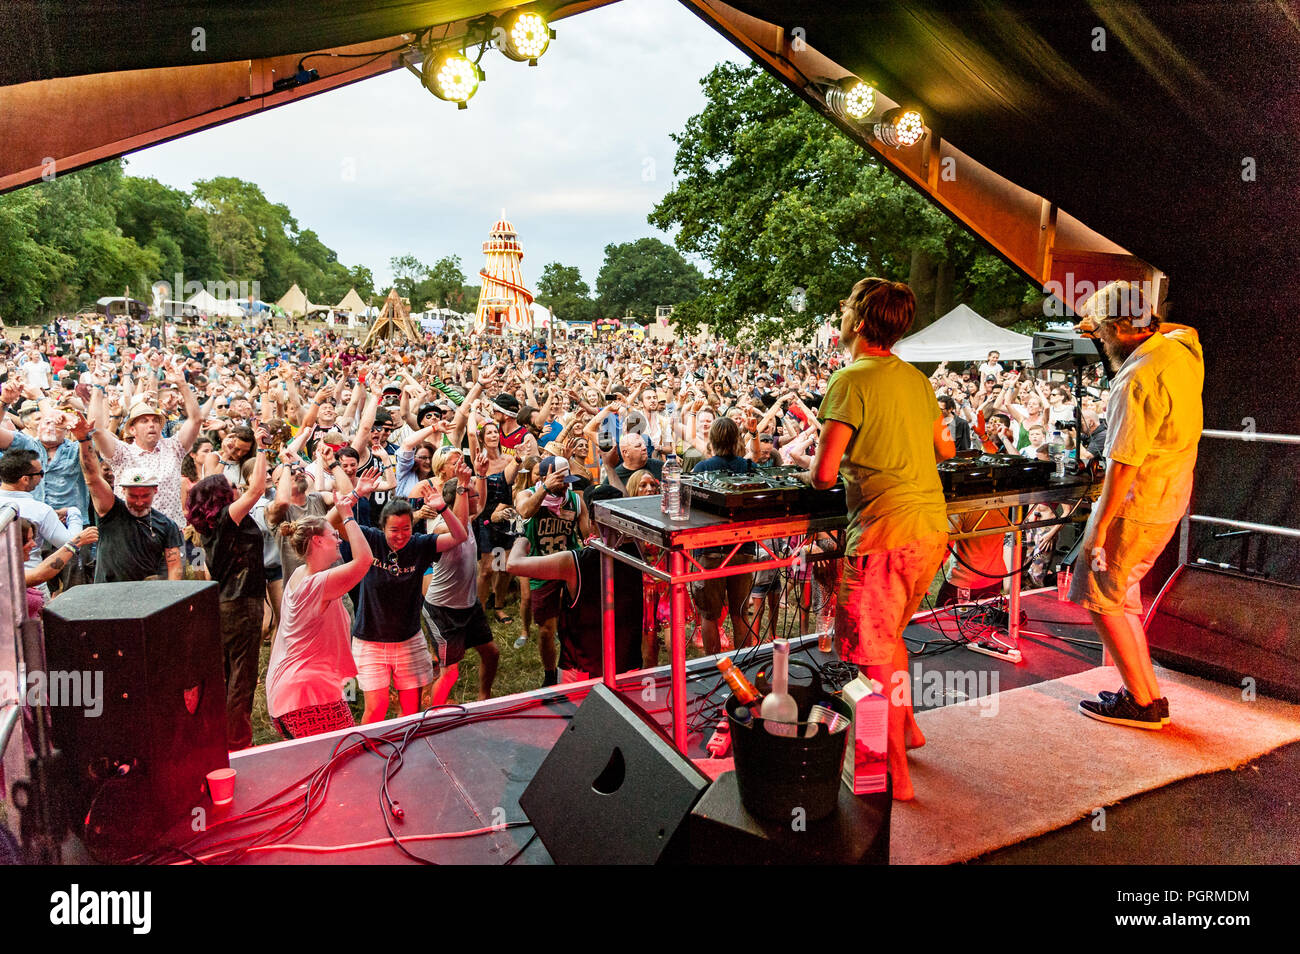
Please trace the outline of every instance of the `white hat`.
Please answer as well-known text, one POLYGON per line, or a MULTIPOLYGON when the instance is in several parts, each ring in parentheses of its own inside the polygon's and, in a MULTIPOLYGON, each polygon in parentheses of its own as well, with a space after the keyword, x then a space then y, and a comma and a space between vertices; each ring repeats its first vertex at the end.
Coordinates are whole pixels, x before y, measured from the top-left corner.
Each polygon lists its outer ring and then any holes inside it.
POLYGON ((147 473, 142 468, 129 468, 118 477, 118 484, 120 488, 125 489, 132 487, 156 487, 160 484, 157 478, 147 473))

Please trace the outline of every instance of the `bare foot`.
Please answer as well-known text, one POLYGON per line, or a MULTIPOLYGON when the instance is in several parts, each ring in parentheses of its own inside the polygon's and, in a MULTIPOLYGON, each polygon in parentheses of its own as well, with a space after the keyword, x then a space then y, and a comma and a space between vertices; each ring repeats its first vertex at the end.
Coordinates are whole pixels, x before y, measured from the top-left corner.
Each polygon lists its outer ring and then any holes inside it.
POLYGON ((900 783, 896 779, 892 792, 892 798, 896 801, 910 801, 914 800, 915 796, 914 790, 909 780, 905 780, 900 783))
POLYGON ((908 750, 923 747, 926 743, 926 739, 919 727, 918 723, 913 722, 904 728, 904 736, 905 746, 908 750))

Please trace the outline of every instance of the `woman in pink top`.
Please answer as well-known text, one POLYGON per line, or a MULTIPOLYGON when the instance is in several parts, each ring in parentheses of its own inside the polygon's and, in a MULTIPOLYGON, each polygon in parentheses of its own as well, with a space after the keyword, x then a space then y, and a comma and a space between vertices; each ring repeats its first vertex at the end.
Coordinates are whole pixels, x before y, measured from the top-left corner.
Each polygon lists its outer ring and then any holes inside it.
POLYGON ((295 523, 292 535, 293 547, 305 563, 285 583, 280 627, 272 649, 266 677, 268 711, 277 730, 287 738, 297 738, 354 726, 354 718, 341 690, 344 680, 357 675, 349 641, 349 621, 341 598, 364 577, 373 560, 368 544, 351 512, 357 498, 351 493, 336 500, 335 505, 341 515, 353 556, 351 561, 336 567, 332 565, 340 558, 340 536, 322 517, 310 517, 295 523))

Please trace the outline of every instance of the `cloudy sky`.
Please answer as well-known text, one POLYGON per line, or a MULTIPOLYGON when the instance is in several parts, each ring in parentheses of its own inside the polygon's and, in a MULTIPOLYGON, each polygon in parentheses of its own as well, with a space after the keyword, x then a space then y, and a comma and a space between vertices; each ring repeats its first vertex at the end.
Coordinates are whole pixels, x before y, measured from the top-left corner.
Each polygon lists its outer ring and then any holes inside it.
POLYGON ((577 265, 593 289, 606 245, 653 235, 672 241, 647 223, 646 215, 672 185, 674 145, 669 137, 705 105, 699 81, 718 61, 743 59, 736 49, 673 0, 626 0, 556 23, 557 38, 534 69, 489 50, 481 61, 487 77, 465 111, 429 95, 410 72, 398 71, 130 155, 126 171, 188 190, 195 180, 227 174, 257 183, 272 201, 285 203, 303 228, 312 228, 346 265, 369 265, 379 286, 389 282, 391 257, 409 253, 428 264, 447 254, 459 255, 472 283, 483 264, 481 245, 503 208, 521 237, 525 282, 534 284, 546 262, 577 265))

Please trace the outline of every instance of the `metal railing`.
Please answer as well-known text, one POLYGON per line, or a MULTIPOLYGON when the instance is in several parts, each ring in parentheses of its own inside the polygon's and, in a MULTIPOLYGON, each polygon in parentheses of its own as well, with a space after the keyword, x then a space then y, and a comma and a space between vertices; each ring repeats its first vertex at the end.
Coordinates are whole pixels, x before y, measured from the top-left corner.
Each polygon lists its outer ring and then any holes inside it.
MULTIPOLYGON (((21 734, 15 739, 14 734, 22 719, 22 674, 21 625, 26 616, 26 588, 21 556, 17 509, 8 503, 0 506, 0 673, 13 674, 12 684, 7 678, 0 682, 0 686, 13 689, 13 696, 0 697, 0 767, 9 783, 27 774, 25 747, 21 734)), ((16 832, 17 812, 7 792, 0 792, 0 800, 16 832)))
MULTIPOLYGON (((1192 523, 1220 526, 1253 533, 1259 533, 1296 539, 1300 539, 1300 529, 1190 513, 1190 507, 1180 521, 1179 564, 1188 564, 1190 556, 1190 535, 1192 523)), ((1257 442, 1296 445, 1300 445, 1300 435, 1265 433, 1247 431, 1204 429, 1201 436, 1205 438, 1233 440, 1249 443, 1257 442)))

